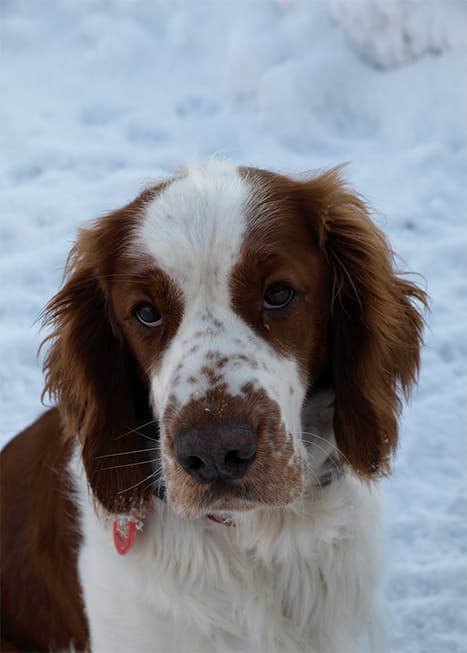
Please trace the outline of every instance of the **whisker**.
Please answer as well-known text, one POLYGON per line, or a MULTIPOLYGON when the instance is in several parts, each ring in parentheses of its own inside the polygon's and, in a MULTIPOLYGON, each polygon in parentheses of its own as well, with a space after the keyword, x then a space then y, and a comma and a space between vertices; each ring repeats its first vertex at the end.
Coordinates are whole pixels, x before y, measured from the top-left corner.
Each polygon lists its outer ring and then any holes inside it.
MULTIPOLYGON (((149 485, 153 484, 151 485, 157 484, 157 494, 160 495, 161 493, 161 488, 165 485, 163 481, 163 474, 161 465, 159 463, 159 465, 155 472, 154 477, 154 478, 149 485)), ((146 490, 148 486, 145 486, 146 490)))
MULTIPOLYGON (((136 434, 144 439, 148 440, 152 442, 159 442, 159 438, 156 438, 149 436, 142 432, 136 429, 135 429, 131 432, 136 434)), ((120 438, 125 436, 123 436, 122 436, 119 438, 116 439, 122 439, 120 438)))
MULTIPOLYGON (((310 435, 324 442, 333 448, 344 460, 348 465, 351 465, 348 459, 338 446, 334 443, 316 433, 311 432, 307 431, 302 431, 302 435, 310 435)), ((309 444, 314 444, 314 442, 309 440, 304 439, 303 441, 309 444)))
POLYGON ((155 462, 159 459, 155 458, 154 459, 143 461, 112 466, 107 467, 98 469, 99 472, 104 471, 129 467, 137 466, 146 464, 150 464, 155 462))
MULTIPOLYGON (((332 456, 329 456, 329 452, 325 448, 315 441, 303 439, 304 442, 314 446, 324 453, 327 457, 327 459, 332 467, 329 470, 330 473, 333 480, 337 478, 341 475, 341 469, 338 463, 332 456)), ((324 489, 321 485, 320 476, 313 471, 311 461, 309 461, 307 465, 307 469, 311 476, 317 479, 317 483, 306 493, 309 497, 318 487, 322 495, 324 489)), ((333 443, 318 435, 310 432, 304 432, 317 438, 324 441, 324 442, 332 447, 348 462, 346 458, 333 443)))
MULTIPOLYGON (((150 486, 154 484, 154 482, 152 481, 150 482, 146 485, 143 487, 143 492, 149 488, 150 486)), ((160 486, 159 484, 158 492, 160 493, 160 486)))
POLYGON ((323 493, 323 489, 320 482, 320 478, 316 471, 312 470, 310 464, 307 470, 310 475, 313 482, 313 486, 309 490, 304 492, 304 496, 302 497, 303 507, 303 512, 305 509, 304 501, 305 495, 310 496, 318 488, 321 494, 323 493))
POLYGON ((127 455, 147 452, 159 449, 159 447, 148 447, 148 448, 123 452, 111 453, 95 457, 95 460, 112 457, 115 456, 122 456, 127 455))
POLYGON ((325 448, 318 444, 319 443, 309 441, 305 441, 319 449, 321 451, 328 456, 327 460, 329 460, 336 472, 336 473, 340 472, 340 470, 339 466, 333 458, 328 455, 329 453, 325 448))
POLYGON ((307 444, 311 444, 315 447, 321 451, 327 456, 327 460, 329 460, 334 470, 335 470, 337 474, 340 470, 339 466, 335 460, 335 459, 330 456, 329 455, 329 451, 326 450, 326 449, 316 442, 312 442, 309 440, 304 440, 307 444))
POLYGON ((151 478, 151 479, 155 477, 155 472, 150 473, 148 476, 122 491, 118 492, 119 495, 123 494, 139 486, 146 481, 151 478))
POLYGON ((124 433, 116 438, 116 439, 120 439, 129 435, 133 433, 137 433, 137 434, 147 438, 150 439, 155 440, 155 438, 150 438, 150 436, 146 436, 138 431, 141 429, 151 425, 159 423, 157 419, 153 419, 136 427, 124 433))
MULTIPOLYGON (((155 481, 160 481, 162 478, 162 468, 160 467, 154 471, 154 477, 155 481)), ((155 461, 153 462, 158 462, 156 461, 155 461)))
POLYGON ((165 485, 163 481, 163 479, 162 470, 161 470, 155 479, 154 482, 157 483, 158 491, 160 494, 160 491, 163 485, 165 485))

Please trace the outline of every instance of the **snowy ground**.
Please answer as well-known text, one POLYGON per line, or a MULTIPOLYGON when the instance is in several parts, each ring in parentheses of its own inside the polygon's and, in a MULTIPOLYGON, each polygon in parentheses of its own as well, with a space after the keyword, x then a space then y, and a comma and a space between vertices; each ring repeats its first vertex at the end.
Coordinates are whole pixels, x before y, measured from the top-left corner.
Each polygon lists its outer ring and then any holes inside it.
POLYGON ((467 650, 466 604, 467 570, 466 442, 467 272, 466 222, 467 206, 466 51, 460 42, 467 29, 467 5, 463 0, 415 1, 407 4, 375 0, 330 0, 330 4, 308 0, 235 1, 51 0, 4 0, 0 5, 0 253, 0 358, 1 442, 5 441, 40 412, 41 372, 35 354, 40 338, 35 318, 60 283, 62 266, 77 225, 130 199, 147 180, 166 174, 184 162, 216 154, 244 163, 290 171, 310 170, 348 161, 347 176, 380 212, 376 217, 403 259, 403 267, 420 272, 432 300, 420 384, 402 419, 402 441, 393 478, 384 484, 388 498, 387 541, 390 565, 387 591, 396 622, 393 649, 397 653, 453 653, 467 650))

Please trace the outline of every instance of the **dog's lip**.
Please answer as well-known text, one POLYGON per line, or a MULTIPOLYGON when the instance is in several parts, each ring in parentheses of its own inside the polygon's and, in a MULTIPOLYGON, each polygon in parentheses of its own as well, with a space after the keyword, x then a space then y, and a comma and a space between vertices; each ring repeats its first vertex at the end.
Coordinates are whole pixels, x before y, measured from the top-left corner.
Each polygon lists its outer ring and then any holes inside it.
POLYGON ((230 515, 233 513, 246 512, 258 507, 266 505, 258 501, 239 500, 234 498, 230 499, 224 499, 220 498, 215 501, 202 507, 205 514, 209 514, 222 515, 226 514, 230 515))
POLYGON ((225 497, 219 497, 212 501, 199 505, 197 511, 198 517, 207 518, 218 523, 231 522, 235 522, 239 515, 256 509, 260 507, 266 507, 260 501, 240 499, 233 497, 223 496, 225 497))
POLYGON ((258 506, 259 502, 252 488, 246 484, 236 481, 230 481, 226 483, 224 482, 206 488, 201 497, 201 506, 206 512, 213 513, 221 513, 244 512, 258 506))
POLYGON ((270 502, 257 495, 254 487, 237 481, 231 481, 227 487, 224 482, 207 486, 198 486, 198 492, 192 494, 190 499, 181 502, 177 494, 172 495, 169 491, 168 502, 176 511, 180 510, 182 513, 189 514, 191 518, 201 518, 210 515, 221 518, 225 515, 230 516, 237 514, 250 512, 262 508, 282 508, 289 504, 292 500, 270 502))
POLYGON ((207 485, 198 485, 191 495, 187 494, 182 500, 179 494, 171 491, 170 486, 167 498, 168 504, 181 516, 192 519, 214 517, 213 521, 220 521, 225 515, 229 518, 239 516, 260 509, 273 509, 282 508, 290 504, 293 498, 287 498, 287 500, 265 501, 263 497, 259 496, 255 485, 243 480, 234 480, 230 481, 215 481, 207 485))

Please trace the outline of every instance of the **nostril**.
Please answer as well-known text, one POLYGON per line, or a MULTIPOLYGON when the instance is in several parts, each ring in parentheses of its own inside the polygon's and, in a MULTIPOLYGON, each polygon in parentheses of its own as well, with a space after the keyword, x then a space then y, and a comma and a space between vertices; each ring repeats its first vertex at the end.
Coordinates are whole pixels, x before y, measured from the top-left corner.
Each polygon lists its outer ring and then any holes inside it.
POLYGON ((224 461, 227 466, 233 465, 246 462, 251 460, 255 455, 255 451, 253 450, 243 451, 237 450, 233 450, 227 452, 224 458, 224 461))
POLYGON ((230 451, 225 454, 224 460, 224 464, 229 467, 239 463, 242 460, 240 459, 238 450, 234 451, 230 451))
POLYGON ((196 456, 188 456, 185 460, 183 464, 184 467, 189 470, 197 471, 204 467, 205 465, 204 461, 200 458, 196 456))

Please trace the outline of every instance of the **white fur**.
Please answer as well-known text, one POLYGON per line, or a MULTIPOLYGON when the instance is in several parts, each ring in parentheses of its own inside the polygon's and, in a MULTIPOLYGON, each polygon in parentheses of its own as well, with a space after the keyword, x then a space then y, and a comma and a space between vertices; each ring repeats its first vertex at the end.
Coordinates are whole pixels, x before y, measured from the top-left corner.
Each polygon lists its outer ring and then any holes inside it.
POLYGON ((215 162, 188 170, 147 205, 141 225, 134 235, 133 254, 151 258, 174 280, 183 298, 184 318, 160 362, 151 365, 151 399, 156 416, 162 417, 171 396, 181 408, 192 398, 204 397, 209 381, 201 368, 211 365, 210 351, 231 357, 221 371, 230 393, 237 396, 246 382, 263 389, 279 405, 286 432, 310 474, 302 496, 283 509, 258 508, 235 515, 236 528, 214 523, 203 517, 187 520, 176 514, 173 508, 157 499, 127 555, 119 556, 113 547, 112 519, 97 513, 77 454, 71 467, 81 509, 83 541, 79 557, 79 569, 90 626, 92 653, 142 651, 189 653, 226 652, 290 652, 352 653, 381 633, 378 591, 382 565, 379 532, 380 501, 376 485, 362 483, 349 471, 324 489, 314 487, 322 465, 335 446, 329 396, 317 397, 302 411, 306 384, 294 359, 280 354, 246 324, 230 305, 229 276, 239 257, 246 226, 246 207, 252 191, 233 165, 215 162))
MULTIPOLYGON (((175 180, 146 206, 143 222, 134 235, 133 255, 150 256, 156 265, 169 275, 183 296, 184 312, 182 321, 175 336, 165 352, 162 361, 153 366, 151 382, 151 398, 155 414, 161 419, 170 397, 175 398, 180 409, 192 399, 200 400, 210 387, 201 368, 211 366, 210 351, 229 356, 230 360, 220 373, 231 395, 241 395, 240 388, 249 382, 254 390, 262 389, 279 405, 287 439, 292 437, 294 454, 300 458, 302 468, 306 469, 308 456, 301 437, 300 413, 306 389, 296 361, 277 352, 267 341, 256 334, 232 308, 229 282, 232 270, 239 259, 244 235, 247 227, 247 205, 254 191, 240 175, 237 167, 228 162, 213 161, 206 164, 188 168, 185 175, 175 180), (198 348, 196 352, 190 351, 195 344, 198 348)), ((163 421, 161 425, 162 468, 167 464, 164 446, 165 437, 163 421)))
POLYGON ((182 293, 184 301, 184 315, 176 336, 165 353, 162 364, 153 371, 151 389, 154 405, 159 415, 163 414, 169 396, 174 394, 182 406, 193 396, 201 396, 207 390, 200 369, 210 364, 205 355, 210 351, 218 351, 223 355, 245 354, 254 357, 259 367, 254 370, 246 363, 235 359, 223 372, 230 393, 236 395, 245 383, 252 382, 255 388, 262 387, 286 410, 290 406, 291 415, 286 423, 288 433, 298 433, 299 423, 291 424, 293 415, 299 415, 305 389, 295 361, 281 356, 240 319, 232 308, 229 287, 230 274, 239 257, 243 236, 247 226, 245 207, 252 191, 232 163, 213 161, 207 164, 188 168, 186 175, 173 182, 147 206, 142 226, 135 235, 134 253, 151 255, 155 263, 169 275, 182 293), (292 400, 288 397, 290 385, 302 390, 292 400), (197 386, 186 382, 189 376, 200 377, 197 386), (188 353, 195 342, 201 347, 196 353, 188 353), (201 332, 203 337, 195 341, 193 335, 201 332), (174 377, 180 373, 181 377, 174 384, 174 377), (222 327, 215 327, 216 320, 222 323, 222 327))
POLYGON ((76 456, 73 473, 79 492, 84 540, 79 557, 79 569, 91 634, 92 653, 164 652, 193 653, 246 651, 265 652, 350 653, 372 644, 380 653, 382 629, 379 592, 382 559, 379 535, 380 499, 376 486, 363 483, 349 474, 299 504, 280 510, 264 509, 238 515, 236 527, 228 527, 203 519, 185 520, 156 498, 154 512, 149 515, 127 554, 120 556, 113 547, 111 520, 96 513, 76 456))

